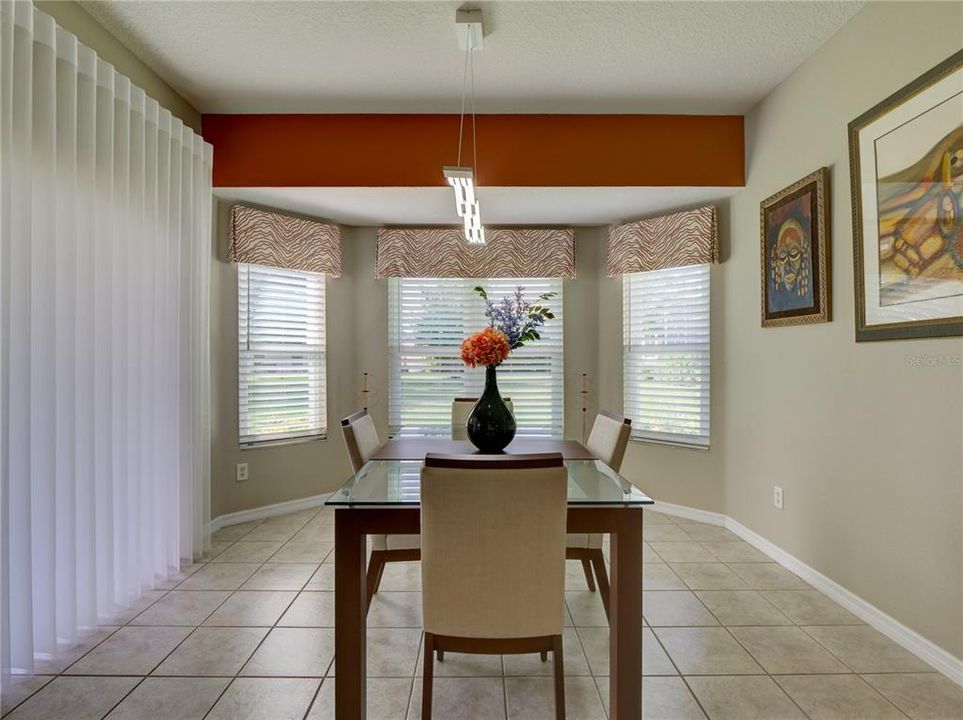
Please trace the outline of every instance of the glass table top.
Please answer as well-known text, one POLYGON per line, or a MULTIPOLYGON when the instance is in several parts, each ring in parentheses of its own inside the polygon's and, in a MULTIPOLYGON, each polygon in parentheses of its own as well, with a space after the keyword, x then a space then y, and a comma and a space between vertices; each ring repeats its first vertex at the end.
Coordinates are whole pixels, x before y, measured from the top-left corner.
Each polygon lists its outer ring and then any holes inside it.
MULTIPOLYGON (((336 507, 381 506, 418 506, 420 501, 420 482, 421 460, 374 460, 369 462, 326 501, 326 505, 336 507)), ((652 500, 602 462, 597 460, 565 460, 564 464, 568 473, 568 505, 573 506, 614 506, 629 507, 653 504, 652 500)))

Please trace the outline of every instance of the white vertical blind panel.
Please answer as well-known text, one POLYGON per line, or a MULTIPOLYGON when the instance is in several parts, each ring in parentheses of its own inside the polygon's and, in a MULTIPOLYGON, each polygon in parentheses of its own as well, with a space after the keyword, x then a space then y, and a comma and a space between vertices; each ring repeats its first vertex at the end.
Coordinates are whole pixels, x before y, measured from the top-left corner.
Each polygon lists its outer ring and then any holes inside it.
POLYGON ((239 373, 239 434, 241 444, 326 436, 325 312, 324 274, 247 264, 238 264, 239 373))
POLYGON ((546 303, 556 316, 542 327, 541 339, 513 351, 508 360, 498 368, 497 377, 500 394, 513 400, 519 435, 559 437, 563 434, 563 345, 562 278, 515 279, 391 278, 389 282, 389 423, 392 434, 451 436, 451 402, 456 397, 479 397, 484 387, 485 368, 470 369, 461 362, 460 349, 462 340, 487 326, 484 303, 472 288, 480 285, 486 288, 490 298, 496 301, 523 286, 526 300, 533 301, 540 294, 554 291, 558 295, 546 303))
POLYGON ((710 435, 710 337, 709 264, 623 275, 623 397, 625 414, 632 419, 632 437, 708 448, 710 435))

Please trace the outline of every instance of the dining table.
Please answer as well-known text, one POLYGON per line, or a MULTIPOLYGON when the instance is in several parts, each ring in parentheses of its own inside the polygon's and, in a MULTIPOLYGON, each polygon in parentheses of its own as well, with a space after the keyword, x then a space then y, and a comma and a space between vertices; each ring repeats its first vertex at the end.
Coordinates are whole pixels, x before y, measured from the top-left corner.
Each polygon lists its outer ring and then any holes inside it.
MULTIPOLYGON (((479 453, 468 442, 428 437, 404 437, 388 440, 357 473, 327 499, 326 504, 335 510, 335 656, 338 668, 335 679, 335 720, 363 720, 366 715, 366 580, 367 536, 375 534, 418 534, 420 530, 420 472, 426 453, 467 455, 479 453)), ((567 533, 607 533, 610 539, 609 642, 609 716, 610 720, 642 720, 642 540, 643 508, 654 502, 576 441, 517 437, 503 452, 509 454, 561 452, 568 476, 567 533)))

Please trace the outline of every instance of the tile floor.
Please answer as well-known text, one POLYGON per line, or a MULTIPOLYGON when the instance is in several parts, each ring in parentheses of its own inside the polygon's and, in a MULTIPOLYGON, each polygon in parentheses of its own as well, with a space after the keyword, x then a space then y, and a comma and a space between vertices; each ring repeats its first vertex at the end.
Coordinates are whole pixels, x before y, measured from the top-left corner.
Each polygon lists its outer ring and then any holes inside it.
MULTIPOLYGON (((223 529, 215 534, 211 554, 81 644, 42 664, 35 676, 21 677, 2 699, 4 716, 13 719, 208 720, 317 720, 333 718, 333 516, 330 510, 308 510, 223 529)), ((963 690, 725 529, 647 511, 644 532, 644 717, 648 720, 888 719, 957 720, 963 717, 963 690)), ((421 684, 420 580, 417 563, 390 564, 369 615, 369 719, 403 720, 419 717, 421 684)), ((552 717, 550 665, 533 656, 484 657, 450 654, 436 668, 435 719, 518 720, 552 717)), ((605 719, 608 683, 608 630, 599 598, 586 590, 579 563, 568 563, 567 622, 564 639, 568 719, 605 719)))

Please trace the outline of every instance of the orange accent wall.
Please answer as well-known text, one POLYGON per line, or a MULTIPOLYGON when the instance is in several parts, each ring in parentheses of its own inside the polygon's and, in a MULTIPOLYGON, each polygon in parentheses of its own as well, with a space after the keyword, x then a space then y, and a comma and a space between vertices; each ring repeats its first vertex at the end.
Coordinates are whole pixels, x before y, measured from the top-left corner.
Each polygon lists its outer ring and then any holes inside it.
MULTIPOLYGON (((478 162, 475 176, 480 186, 744 186, 745 179, 743 116, 621 115, 501 115, 478 115, 478 162)), ((458 115, 432 114, 258 114, 236 115, 205 114, 202 118, 202 134, 214 147, 214 185, 218 187, 270 187, 299 186, 340 187, 419 187, 443 185, 442 166, 457 164, 458 115)), ((466 138, 462 164, 471 165, 470 119, 466 117, 466 138)))

